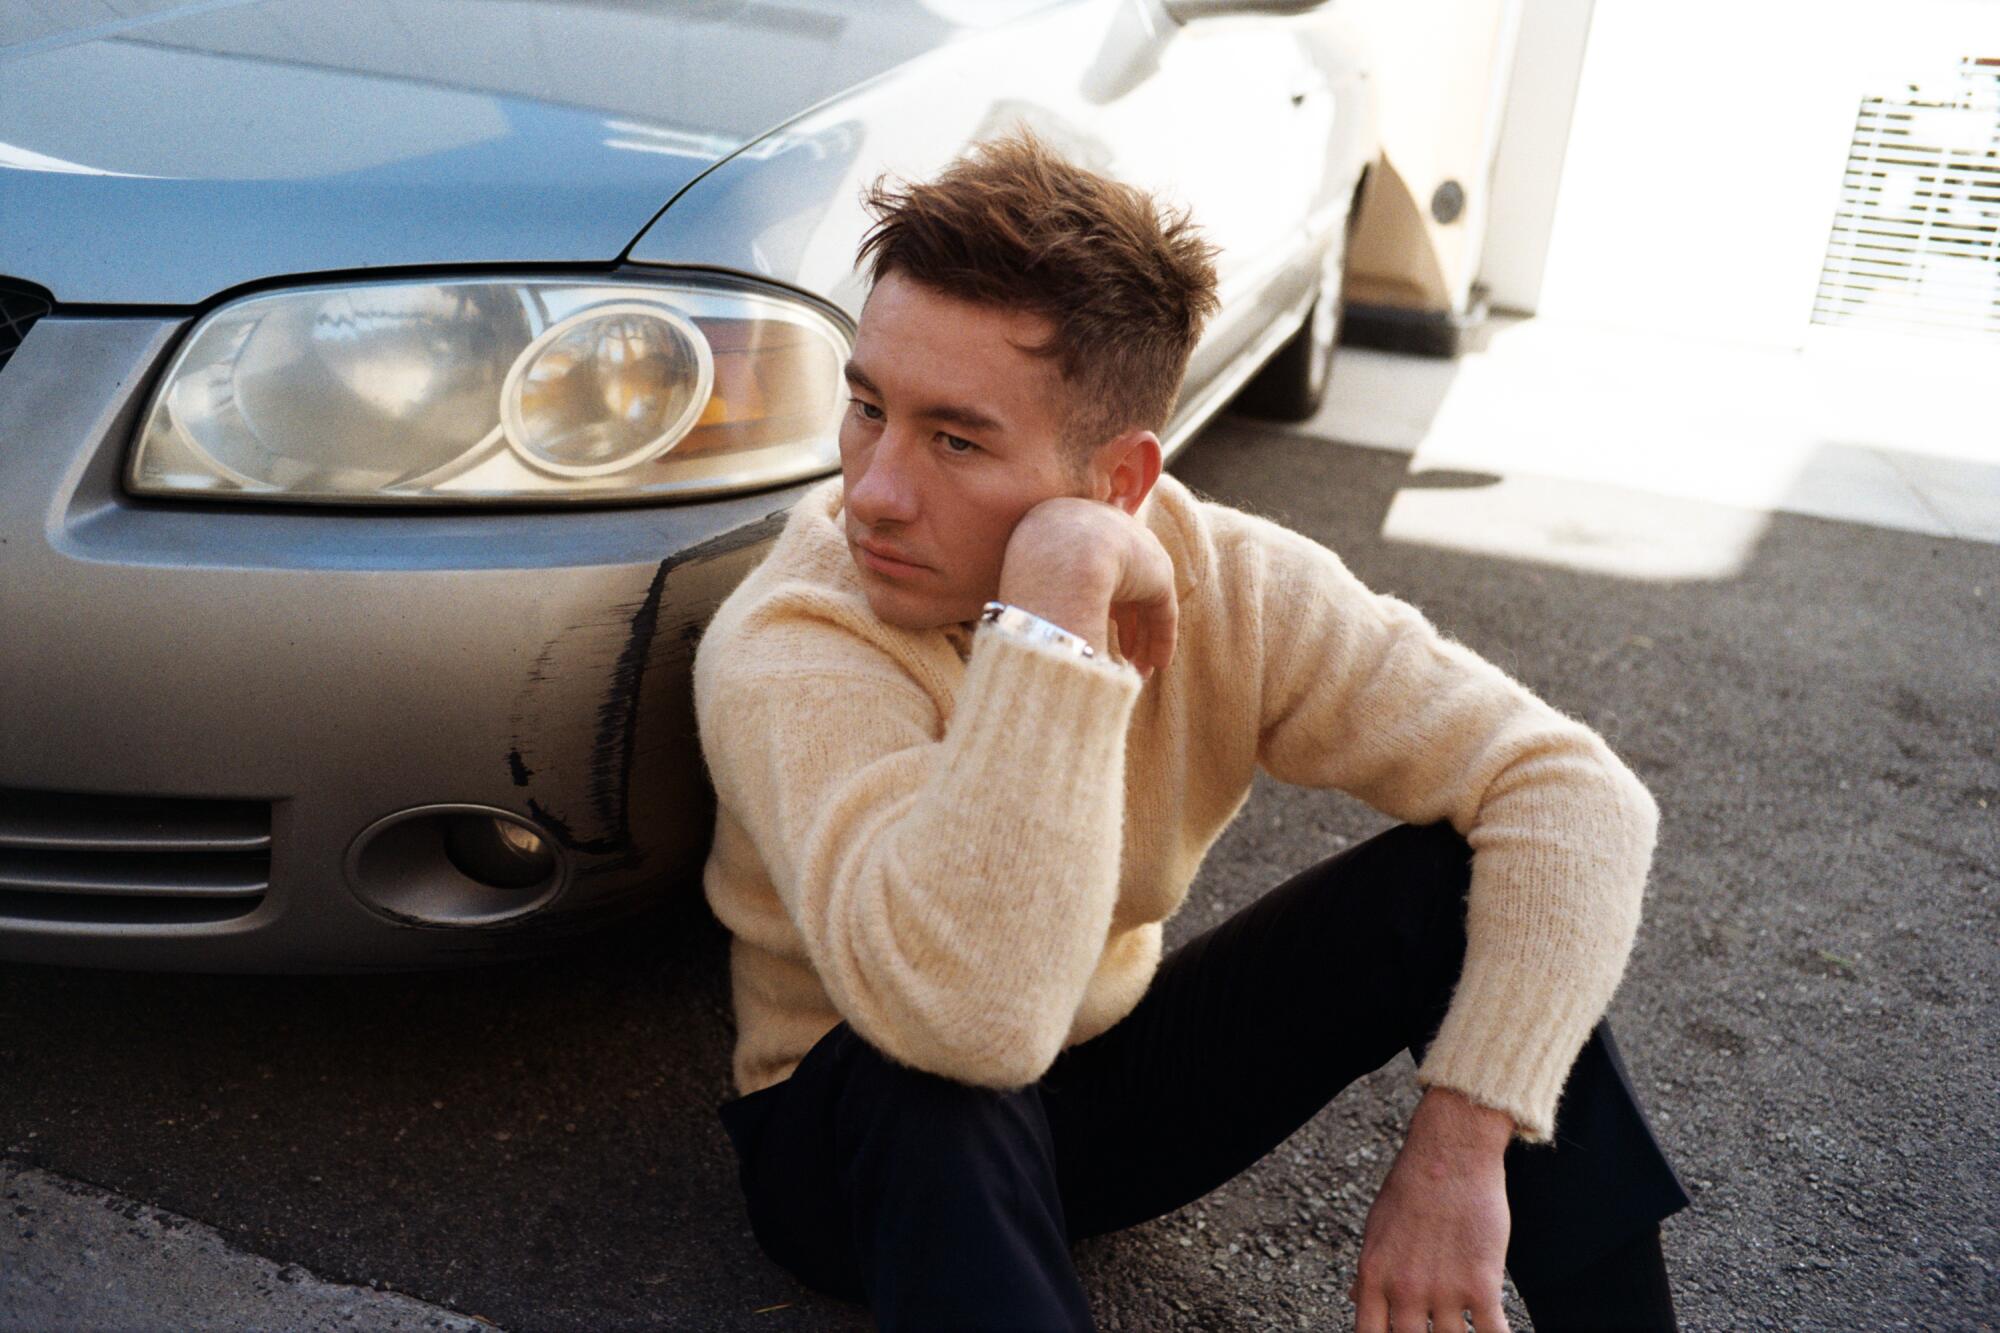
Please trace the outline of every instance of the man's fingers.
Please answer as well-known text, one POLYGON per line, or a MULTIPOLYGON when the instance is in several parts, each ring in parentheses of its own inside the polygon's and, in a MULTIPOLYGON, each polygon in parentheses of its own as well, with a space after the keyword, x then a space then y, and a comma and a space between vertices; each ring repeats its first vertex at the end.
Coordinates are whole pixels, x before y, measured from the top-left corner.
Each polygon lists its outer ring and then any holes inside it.
POLYGON ((1365 1333, 1464 1333, 1468 1311, 1471 1315, 1473 1333, 1511 1333, 1497 1291, 1483 1301, 1453 1301, 1440 1297, 1431 1299, 1413 1292, 1399 1300, 1393 1297, 1382 1286, 1365 1284, 1358 1280, 1347 1293, 1357 1306, 1356 1331, 1365 1333))
POLYGON ((1144 675, 1148 675, 1158 666, 1156 645, 1149 625, 1142 613, 1129 610, 1126 614, 1126 624, 1130 631, 1129 647, 1125 641, 1125 635, 1121 630, 1121 653, 1144 675))
POLYGON ((1468 1312, 1471 1318, 1473 1333, 1511 1333, 1502 1308, 1500 1293, 1496 1291, 1482 1300, 1435 1297, 1427 1303, 1416 1297, 1408 1302, 1409 1314, 1405 1317, 1402 1305, 1391 1302, 1391 1333, 1405 1333, 1406 1328, 1423 1333, 1428 1322, 1431 1333, 1464 1333, 1468 1312))
POLYGON ((1156 617, 1149 640, 1156 645, 1156 665, 1162 668, 1170 664, 1176 647, 1178 634, 1178 603, 1176 599, 1169 598, 1160 615, 1156 617))
MULTIPOLYGON (((1414 1298, 1398 1303, 1392 1299, 1390 1305, 1390 1333, 1428 1333, 1430 1326, 1430 1312, 1421 1298, 1414 1298)), ((1441 1317, 1438 1322, 1439 1331, 1448 1330, 1452 1333, 1462 1333, 1462 1317, 1453 1324, 1441 1317)))
POLYGON ((1177 636, 1178 605, 1170 595, 1165 601, 1148 604, 1133 603, 1129 608, 1137 642, 1143 648, 1141 653, 1126 653, 1128 658, 1156 670, 1165 668, 1172 662, 1177 636))
POLYGON ((1112 611, 1111 618, 1116 627, 1119 654, 1144 674, 1162 669, 1171 664, 1177 636, 1177 606, 1170 602, 1165 606, 1148 607, 1135 603, 1118 604, 1112 611))
POLYGON ((1378 1288, 1357 1283, 1350 1295, 1357 1305, 1356 1333, 1390 1333, 1388 1304, 1386 1298, 1378 1288))
POLYGON ((1143 641, 1143 657, 1127 651, 1126 656, 1143 667, 1162 669, 1172 661, 1177 634, 1178 602, 1175 569, 1161 541, 1142 522, 1111 506, 1107 506, 1113 522, 1119 526, 1126 538, 1121 547, 1119 577, 1112 595, 1113 605, 1129 611, 1136 644, 1143 641))

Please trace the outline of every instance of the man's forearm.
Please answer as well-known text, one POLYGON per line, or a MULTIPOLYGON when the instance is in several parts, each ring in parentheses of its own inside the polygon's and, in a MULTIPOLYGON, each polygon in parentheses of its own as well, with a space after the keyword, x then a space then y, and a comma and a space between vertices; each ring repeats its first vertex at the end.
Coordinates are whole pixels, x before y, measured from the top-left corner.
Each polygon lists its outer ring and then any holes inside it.
POLYGON ((720 805, 755 847, 827 997, 860 1035, 899 1061, 969 1083, 1016 1086, 1033 1081, 1058 1051, 1099 961, 1117 896, 1123 821, 1125 735, 1141 684, 1133 671, 1087 662, 994 632, 980 631, 948 717, 913 683, 862 654, 821 669, 718 672, 697 673, 697 710, 704 736, 727 738, 707 751, 720 805))
POLYGON ((1616 989, 1636 935, 1658 816, 1650 795, 1595 734, 1573 722, 1541 732, 1519 746, 1526 755, 1492 783, 1500 793, 1484 801, 1467 839, 1477 848, 1467 900, 1465 957, 1450 1006, 1417 1071, 1420 1084, 1461 1089, 1485 1105, 1504 1108, 1519 1121, 1521 1138, 1547 1143, 1564 1078, 1616 989))

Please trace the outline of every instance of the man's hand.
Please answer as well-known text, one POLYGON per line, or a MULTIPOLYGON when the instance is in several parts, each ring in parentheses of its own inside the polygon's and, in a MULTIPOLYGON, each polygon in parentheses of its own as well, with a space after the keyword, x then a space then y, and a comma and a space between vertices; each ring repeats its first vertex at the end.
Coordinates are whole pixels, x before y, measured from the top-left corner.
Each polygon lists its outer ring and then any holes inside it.
POLYGON ((1479 1105, 1448 1088, 1428 1088, 1412 1118, 1410 1130, 1367 1219, 1357 1278, 1348 1294, 1357 1307, 1357 1333, 1423 1333, 1431 1319, 1438 1333, 1461 1333, 1468 1312, 1478 1333, 1508 1329, 1501 1307, 1501 1287, 1510 1223, 1502 1156, 1515 1128, 1511 1116, 1479 1105))
POLYGON ((1162 544, 1145 524, 1112 503, 1065 495, 1040 502, 1015 525, 1004 557, 998 597, 1085 637, 1101 654, 1107 650, 1108 622, 1116 621, 1121 654, 1146 677, 1172 660, 1177 638, 1178 608, 1173 565, 1162 544))

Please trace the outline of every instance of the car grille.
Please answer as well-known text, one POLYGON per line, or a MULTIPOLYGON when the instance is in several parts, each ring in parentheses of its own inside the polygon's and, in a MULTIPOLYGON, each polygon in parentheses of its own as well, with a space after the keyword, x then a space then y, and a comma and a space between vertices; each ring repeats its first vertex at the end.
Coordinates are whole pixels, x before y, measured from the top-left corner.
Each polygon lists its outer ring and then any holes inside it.
POLYGON ((0 278, 0 370, 4 367, 35 321, 53 310, 53 303, 45 291, 6 278, 0 278))
POLYGON ((253 911, 268 890, 270 864, 270 806, 258 801, 106 796, 0 788, 0 922, 162 925, 224 921, 253 911))

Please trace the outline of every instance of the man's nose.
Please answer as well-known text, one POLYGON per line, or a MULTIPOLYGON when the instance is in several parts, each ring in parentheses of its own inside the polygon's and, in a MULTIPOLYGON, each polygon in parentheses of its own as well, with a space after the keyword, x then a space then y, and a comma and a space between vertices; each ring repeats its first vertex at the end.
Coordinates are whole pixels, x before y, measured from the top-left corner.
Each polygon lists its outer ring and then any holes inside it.
POLYGON ((918 491, 916 443, 905 433, 890 426, 879 435, 865 457, 860 475, 848 486, 844 501, 862 526, 871 527, 908 523, 916 519, 918 491))

